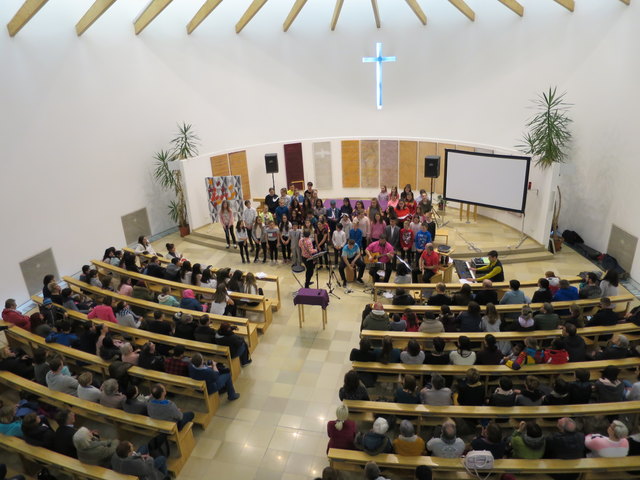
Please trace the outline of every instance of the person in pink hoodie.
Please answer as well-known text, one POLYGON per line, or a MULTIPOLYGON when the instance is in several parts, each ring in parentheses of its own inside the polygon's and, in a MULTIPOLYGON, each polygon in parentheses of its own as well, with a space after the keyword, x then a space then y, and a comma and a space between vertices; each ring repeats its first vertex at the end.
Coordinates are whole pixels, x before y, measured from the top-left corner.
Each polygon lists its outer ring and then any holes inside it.
POLYGON ((5 303, 5 307, 2 313, 2 320, 6 322, 29 331, 31 330, 31 323, 29 317, 21 314, 17 309, 17 302, 13 299, 8 299, 5 303))
POLYGON ((89 313, 87 316, 90 320, 96 318, 113 323, 117 323, 117 320, 113 311, 112 306, 112 297, 105 297, 100 304, 96 305, 89 313))
POLYGON ((628 434, 628 428, 624 423, 618 420, 613 420, 607 430, 608 436, 597 434, 590 434, 585 437, 585 447, 591 451, 587 457, 624 457, 628 455, 629 445, 627 438, 628 434))

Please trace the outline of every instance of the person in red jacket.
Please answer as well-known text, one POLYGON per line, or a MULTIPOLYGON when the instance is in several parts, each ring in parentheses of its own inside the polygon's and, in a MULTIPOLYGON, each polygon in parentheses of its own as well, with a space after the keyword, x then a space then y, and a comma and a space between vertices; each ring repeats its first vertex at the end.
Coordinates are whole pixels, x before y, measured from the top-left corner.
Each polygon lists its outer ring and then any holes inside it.
POLYGON ((401 258, 411 264, 413 259, 412 256, 412 249, 414 241, 414 233, 410 226, 409 220, 404 220, 403 227, 400 231, 400 248, 401 258))
POLYGON ((100 304, 96 305, 89 313, 87 316, 90 320, 96 318, 113 323, 117 323, 117 320, 113 311, 112 306, 112 297, 105 297, 100 304))
POLYGON ((31 329, 31 323, 29 317, 21 314, 17 309, 17 302, 13 299, 8 299, 5 303, 5 307, 2 313, 2 317, 3 321, 10 323, 16 326, 24 329, 30 331, 31 329))
POLYGON ((355 436, 357 432, 357 427, 354 421, 348 419, 349 410, 343 403, 336 409, 336 420, 329 421, 327 425, 327 431, 329 438, 327 449, 327 453, 330 448, 348 449, 351 450, 355 449, 354 442, 355 436))

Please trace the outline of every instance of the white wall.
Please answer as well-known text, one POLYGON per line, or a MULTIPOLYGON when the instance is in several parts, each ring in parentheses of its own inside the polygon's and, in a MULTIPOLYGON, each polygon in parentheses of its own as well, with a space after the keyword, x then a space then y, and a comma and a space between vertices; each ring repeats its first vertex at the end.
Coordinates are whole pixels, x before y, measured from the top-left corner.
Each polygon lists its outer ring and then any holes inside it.
MULTIPOLYGON (((573 15, 552 1, 522 0, 527 12, 521 19, 498 2, 468 0, 478 15, 472 24, 444 0, 422 3, 430 20, 424 28, 403 1, 380 1, 382 28, 376 30, 368 2, 346 2, 335 33, 328 30, 333 4, 310 0, 287 35, 280 30, 292 1, 271 0, 239 36, 232 29, 251 0, 226 1, 189 37, 184 28, 200 4, 176 0, 137 38, 131 25, 144 3, 131 0, 117 2, 79 39, 72 28, 93 0, 60 0, 48 3, 14 39, 0 32, 0 138, 4 167, 0 179, 0 216, 2 245, 6 257, 0 277, 2 296, 27 297, 17 263, 51 246, 62 274, 70 272, 108 246, 124 243, 119 216, 147 206, 154 233, 169 227, 164 204, 150 178, 151 154, 166 144, 178 121, 192 122, 202 138, 202 153, 290 139, 333 137, 426 137, 509 147, 517 143, 528 115, 527 100, 551 84, 569 92, 568 100, 575 103, 575 147, 570 157, 575 167, 563 176, 564 206, 560 226, 577 229, 593 247, 605 249, 611 221, 640 236, 640 219, 634 208, 638 168, 633 141, 640 103, 636 90, 640 69, 638 53, 640 15, 636 1, 629 8, 619 1, 580 0, 573 15), (384 41, 384 54, 398 56, 398 63, 385 65, 385 109, 376 112, 374 101, 374 66, 361 63, 361 57, 373 55, 375 41, 384 41)), ((0 23, 6 24, 23 0, 4 0, 0 9, 0 23)), ((640 279, 640 261, 636 260, 631 274, 640 279)))

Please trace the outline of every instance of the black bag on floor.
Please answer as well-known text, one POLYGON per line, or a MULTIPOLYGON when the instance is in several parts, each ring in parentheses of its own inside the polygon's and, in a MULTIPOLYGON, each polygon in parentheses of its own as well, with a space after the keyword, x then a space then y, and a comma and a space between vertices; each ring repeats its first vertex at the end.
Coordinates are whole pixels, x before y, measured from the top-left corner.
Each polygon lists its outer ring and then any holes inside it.
POLYGON ((151 457, 155 458, 160 456, 164 456, 165 458, 169 458, 171 452, 167 434, 159 434, 151 439, 148 444, 149 454, 151 457))
POLYGON ((566 243, 573 245, 574 244, 580 244, 584 243, 584 241, 580 235, 576 232, 571 230, 565 230, 562 234, 562 236, 566 243))

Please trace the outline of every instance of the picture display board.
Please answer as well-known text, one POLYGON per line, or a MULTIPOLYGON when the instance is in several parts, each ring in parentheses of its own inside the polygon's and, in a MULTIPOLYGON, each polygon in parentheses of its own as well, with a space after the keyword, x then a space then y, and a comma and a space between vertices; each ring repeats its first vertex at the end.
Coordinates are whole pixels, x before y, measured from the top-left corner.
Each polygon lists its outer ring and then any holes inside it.
POLYGON ((241 215, 244 209, 243 202, 242 181, 240 175, 225 176, 209 177, 205 178, 205 182, 207 191, 209 212, 212 223, 219 221, 219 212, 221 203, 225 200, 229 201, 229 206, 234 215, 237 220, 241 215))
POLYGON ((530 157, 471 152, 452 149, 445 149, 445 171, 444 196, 446 200, 476 205, 521 213, 525 211, 530 165, 530 157))

